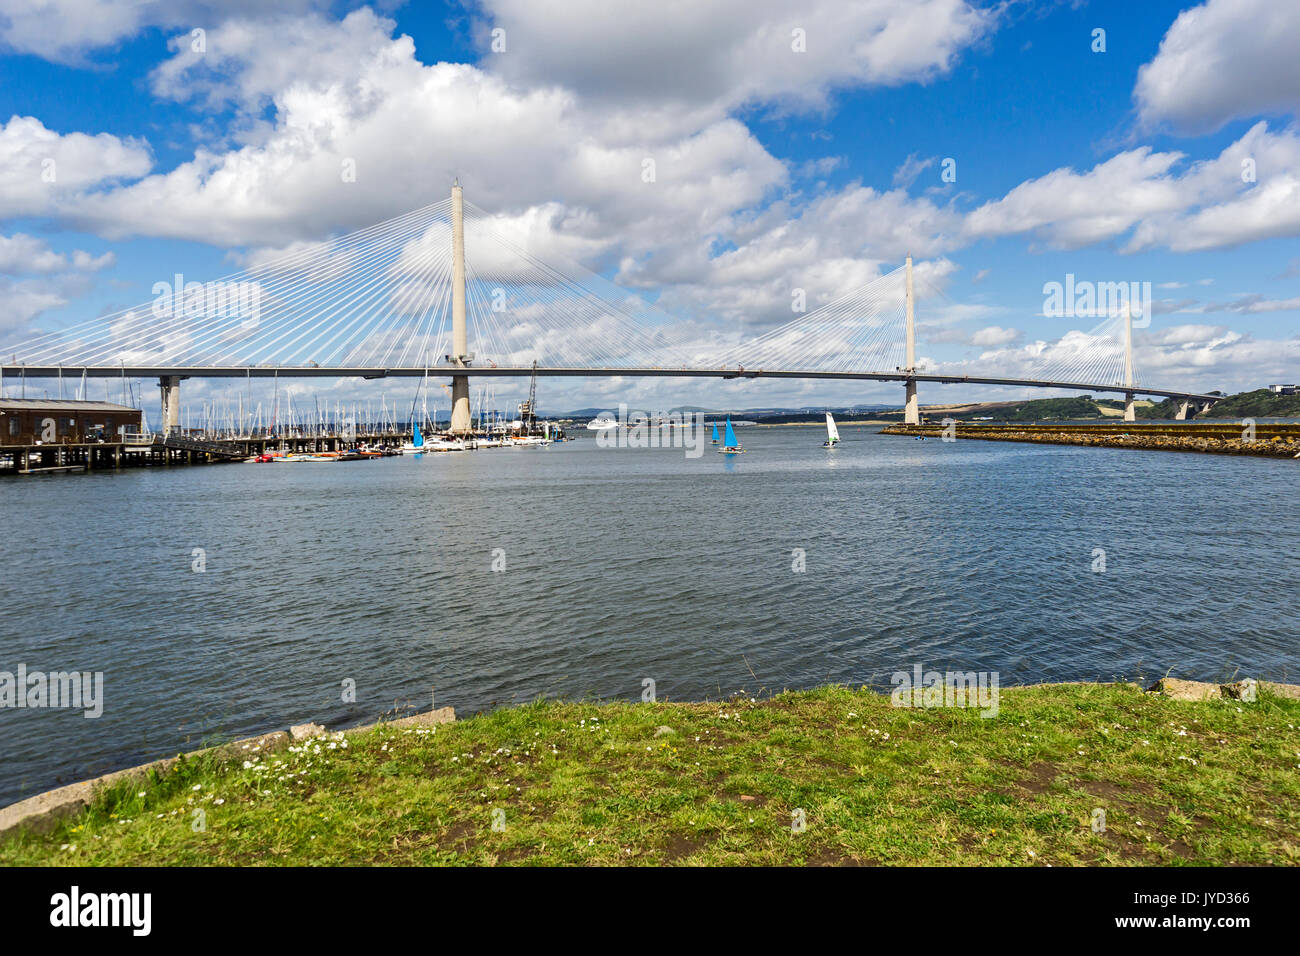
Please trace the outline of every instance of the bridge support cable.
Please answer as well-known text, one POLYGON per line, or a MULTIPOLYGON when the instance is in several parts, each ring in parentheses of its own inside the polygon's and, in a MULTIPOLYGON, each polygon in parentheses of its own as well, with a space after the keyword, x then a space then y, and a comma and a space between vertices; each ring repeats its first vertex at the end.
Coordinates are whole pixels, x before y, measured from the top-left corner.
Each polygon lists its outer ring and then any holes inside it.
POLYGON ((176 279, 156 284, 153 301, 46 332, 0 350, 0 374, 19 379, 80 373, 84 395, 87 377, 160 377, 166 428, 177 423, 179 382, 186 377, 239 375, 250 382, 253 377, 356 375, 371 378, 429 371, 453 378, 453 419, 465 426, 470 376, 520 375, 536 366, 537 374, 598 375, 796 377, 902 381, 905 388, 904 420, 919 419, 918 382, 967 380, 992 385, 1107 389, 1126 396, 1126 418, 1134 416, 1133 396, 1144 392, 1136 360, 1132 317, 1125 309, 1086 331, 1068 330, 1040 341, 974 350, 967 357, 922 367, 917 347, 927 327, 917 322, 915 294, 928 294, 909 257, 902 266, 851 292, 752 338, 719 347, 684 340, 684 326, 648 300, 551 251, 557 240, 550 232, 485 212, 464 199, 458 184, 452 198, 326 241, 295 244, 277 254, 252 253, 247 267, 208 284, 176 279))
POLYGON ((445 250, 431 248, 412 258, 408 246, 447 216, 446 201, 326 242, 307 244, 212 282, 158 282, 152 301, 35 337, 5 350, 5 355, 26 366, 57 363, 80 368, 119 365, 191 366, 324 364, 322 358, 346 354, 345 340, 361 341, 395 320, 409 319, 414 303, 403 299, 403 286, 392 283, 394 270, 414 280, 437 284, 445 250))
POLYGON ((766 368, 814 372, 847 372, 866 369, 884 371, 901 369, 906 359, 904 347, 905 301, 905 269, 899 268, 846 295, 763 334, 751 341, 715 354, 710 363, 725 368, 757 370, 766 368))

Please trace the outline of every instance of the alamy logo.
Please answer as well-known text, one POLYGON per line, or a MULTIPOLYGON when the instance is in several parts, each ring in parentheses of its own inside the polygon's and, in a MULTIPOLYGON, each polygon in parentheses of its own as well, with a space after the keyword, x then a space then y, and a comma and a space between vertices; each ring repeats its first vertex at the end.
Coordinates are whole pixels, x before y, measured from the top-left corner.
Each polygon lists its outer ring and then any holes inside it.
POLYGON ((0 708, 59 708, 82 709, 84 718, 92 719, 100 717, 103 711, 103 672, 98 672, 28 671, 25 664, 19 664, 16 672, 0 671, 0 708))
POLYGON ((215 281, 206 283, 192 282, 186 283, 183 274, 175 274, 173 283, 164 281, 153 284, 152 291, 155 297, 151 308, 156 318, 211 318, 242 319, 241 327, 247 329, 255 328, 260 320, 261 287, 259 282, 235 282, 215 281))
POLYGON ((68 893, 56 893, 51 898, 50 925, 56 927, 130 927, 136 937, 147 936, 151 933, 151 893, 81 893, 78 886, 73 885, 68 893))
POLYGON ((891 705, 897 707, 945 707, 978 708, 982 710, 981 717, 987 718, 996 717, 999 709, 999 672, 923 672, 923 666, 916 663, 911 673, 900 671, 890 676, 895 689, 891 695, 891 705))
POLYGON ((1044 297, 1043 316, 1057 318, 1111 318, 1124 316, 1126 309, 1131 310, 1132 323, 1137 329, 1150 326, 1152 301, 1152 284, 1148 282, 1094 282, 1086 280, 1076 281, 1074 274, 1068 273, 1063 283, 1053 281, 1044 284, 1042 290, 1044 297))
MULTIPOLYGON (((650 414, 635 412, 630 415, 627 404, 620 404, 616 425, 604 428, 597 432, 596 443, 600 448, 683 448, 688 459, 702 456, 706 441, 704 412, 684 413, 674 412, 650 414)), ((604 411, 598 419, 609 420, 613 416, 604 411)))

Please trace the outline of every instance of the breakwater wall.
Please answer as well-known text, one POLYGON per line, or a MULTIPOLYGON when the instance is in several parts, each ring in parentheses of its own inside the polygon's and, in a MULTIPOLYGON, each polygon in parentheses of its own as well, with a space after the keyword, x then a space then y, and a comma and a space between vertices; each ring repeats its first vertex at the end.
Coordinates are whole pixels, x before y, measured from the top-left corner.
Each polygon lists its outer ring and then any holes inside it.
POLYGON ((1242 455, 1277 458, 1300 458, 1300 424, 1115 423, 1093 424, 1053 423, 972 423, 958 422, 948 424, 890 425, 881 430, 882 434, 940 438, 1078 445, 1082 446, 1242 455))

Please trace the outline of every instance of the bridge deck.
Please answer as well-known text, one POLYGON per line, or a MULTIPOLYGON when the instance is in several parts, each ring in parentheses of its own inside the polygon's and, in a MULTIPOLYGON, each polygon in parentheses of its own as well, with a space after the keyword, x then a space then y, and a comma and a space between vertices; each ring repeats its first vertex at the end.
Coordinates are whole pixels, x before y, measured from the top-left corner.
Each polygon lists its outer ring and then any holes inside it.
POLYGON ((902 372, 854 372, 784 369, 695 368, 638 367, 634 368, 539 367, 498 367, 486 366, 454 367, 447 365, 425 367, 223 366, 28 366, 0 365, 4 378, 78 378, 82 376, 100 378, 176 376, 186 378, 358 377, 368 379, 433 376, 511 377, 542 376, 584 377, 754 378, 929 382, 943 384, 974 384, 1063 389, 1092 392, 1127 393, 1209 402, 1220 400, 1222 396, 1115 383, 1094 383, 902 372))

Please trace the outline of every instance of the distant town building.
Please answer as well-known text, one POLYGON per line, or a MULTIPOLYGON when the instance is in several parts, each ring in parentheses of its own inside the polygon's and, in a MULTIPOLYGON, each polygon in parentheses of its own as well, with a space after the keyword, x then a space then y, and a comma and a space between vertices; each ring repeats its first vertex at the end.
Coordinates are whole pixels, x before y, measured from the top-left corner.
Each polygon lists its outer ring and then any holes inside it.
POLYGON ((143 415, 140 409, 105 402, 12 398, 0 398, 0 446, 62 445, 120 441, 122 432, 137 433, 143 429, 143 415))
POLYGON ((1300 394, 1300 385, 1294 384, 1275 384, 1268 386, 1269 390, 1277 394, 1286 395, 1300 394))

